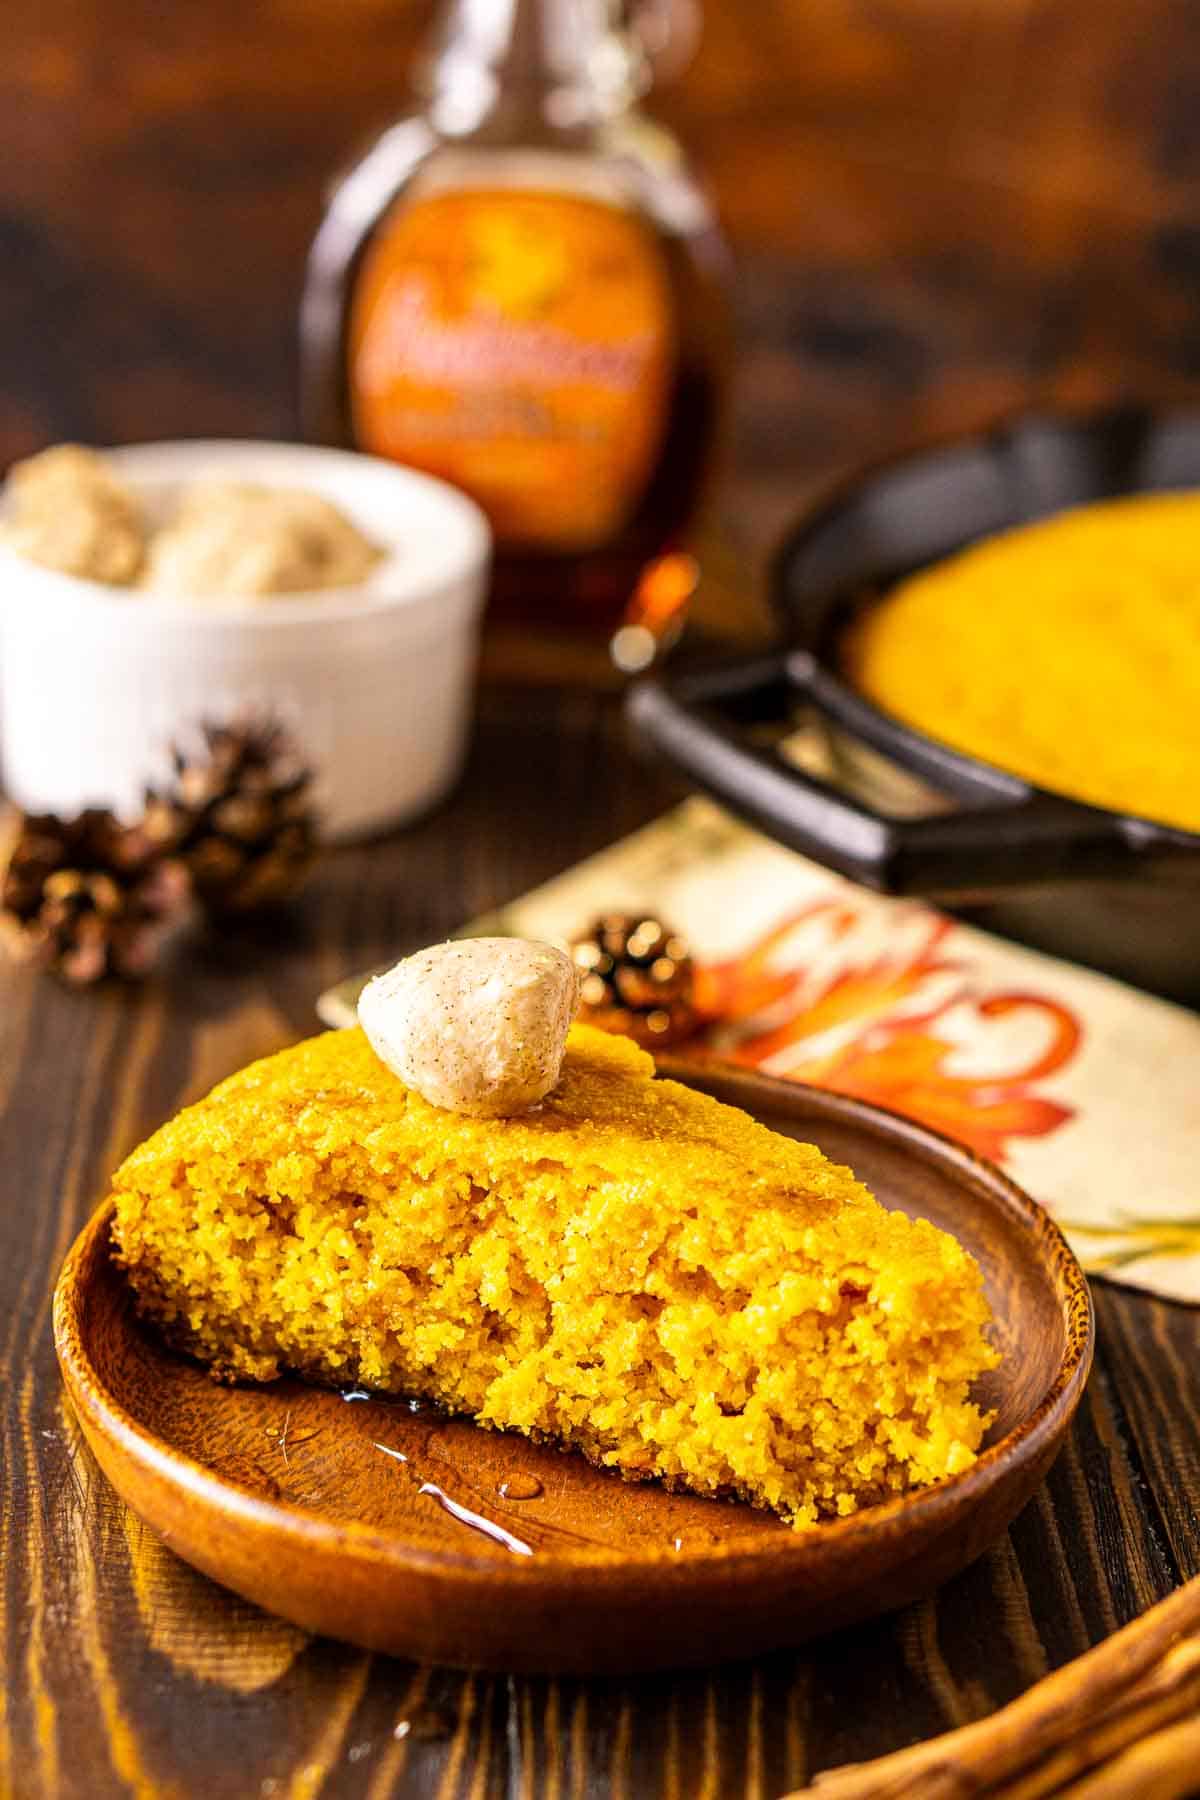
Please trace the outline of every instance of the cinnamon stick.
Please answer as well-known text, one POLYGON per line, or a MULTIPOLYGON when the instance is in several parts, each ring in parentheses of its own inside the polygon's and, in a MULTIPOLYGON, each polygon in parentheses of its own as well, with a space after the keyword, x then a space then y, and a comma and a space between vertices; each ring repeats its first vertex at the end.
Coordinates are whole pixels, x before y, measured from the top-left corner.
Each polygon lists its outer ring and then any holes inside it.
POLYGON ((1065 1791, 1070 1800, 1141 1800, 1182 1800, 1195 1793, 1200 1779, 1200 1719, 1194 1716, 1132 1746, 1096 1773, 1065 1791))
MULTIPOLYGON (((792 1800, 906 1800, 918 1791, 923 1800, 969 1800, 986 1793, 1002 1793, 1015 1777, 1031 1774, 1046 1759, 1063 1752, 1109 1721, 1115 1705, 1184 1638, 1200 1631, 1200 1578, 1195 1578, 1100 1645, 1052 1674, 996 1715, 868 1764, 850 1765, 818 1774, 812 1786, 787 1797, 792 1800)), ((1193 1667, 1190 1652, 1173 1663, 1149 1694, 1135 1697, 1133 1704, 1163 1698, 1175 1682, 1185 1687, 1193 1667)), ((1043 1786, 1028 1788, 1031 1799, 1054 1791, 1043 1786)))
POLYGON ((1200 1705, 1200 1638, 1187 1638, 1172 1648, 1160 1663, 1132 1684, 1100 1720, 1085 1724, 1078 1735, 1051 1753, 1028 1774, 1002 1786, 1003 1800, 1040 1800, 1077 1790, 1069 1783, 1106 1763, 1134 1744, 1195 1713, 1200 1705))

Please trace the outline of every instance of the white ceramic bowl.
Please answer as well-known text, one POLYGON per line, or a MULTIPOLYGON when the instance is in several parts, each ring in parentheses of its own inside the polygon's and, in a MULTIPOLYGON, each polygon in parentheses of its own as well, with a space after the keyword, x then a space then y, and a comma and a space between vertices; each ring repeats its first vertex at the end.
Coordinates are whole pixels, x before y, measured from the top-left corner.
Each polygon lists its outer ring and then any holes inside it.
POLYGON ((328 837, 366 835, 410 820, 434 803, 457 778, 465 751, 478 631, 490 557, 490 529, 475 503, 443 482, 378 459, 322 448, 255 442, 194 441, 143 445, 107 453, 114 470, 138 490, 151 520, 166 515, 183 484, 214 477, 311 490, 333 502, 387 553, 363 585, 320 593, 212 606, 112 587, 41 568, 0 545, 0 766, 9 796, 26 810, 72 813, 91 803, 111 806, 127 817, 138 812, 146 782, 162 776, 168 744, 207 719, 224 719, 248 709, 270 711, 287 723, 317 774, 317 798, 328 837))

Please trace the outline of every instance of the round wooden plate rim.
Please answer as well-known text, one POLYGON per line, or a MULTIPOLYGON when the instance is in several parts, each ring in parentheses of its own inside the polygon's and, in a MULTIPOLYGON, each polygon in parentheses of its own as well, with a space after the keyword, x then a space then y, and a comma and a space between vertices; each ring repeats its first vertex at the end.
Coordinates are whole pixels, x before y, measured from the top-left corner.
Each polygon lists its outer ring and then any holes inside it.
MULTIPOLYGON (((1046 1244, 1046 1263, 1062 1310, 1067 1340, 1059 1370, 1039 1403, 1026 1418, 982 1452, 970 1468, 923 1489, 802 1532, 764 1538, 750 1545, 691 1545, 683 1552, 646 1545, 555 1550, 552 1558, 521 1559, 521 1581, 533 1584, 568 1565, 582 1578, 651 1563, 684 1579, 695 1562, 756 1566, 767 1556, 775 1567, 794 1571, 813 1559, 886 1533, 895 1520, 928 1523, 988 1485, 997 1464, 1007 1465, 1018 1447, 1032 1461, 1046 1440, 1056 1435, 1086 1382, 1094 1351, 1095 1319, 1087 1282, 1063 1235, 1045 1209, 1000 1170, 955 1141, 896 1112, 846 1096, 722 1064, 692 1064, 662 1058, 659 1071, 670 1078, 696 1083, 710 1066, 725 1086, 742 1087, 760 1102, 773 1094, 786 1112, 801 1094, 813 1111, 835 1120, 853 1120, 902 1140, 926 1160, 953 1161, 971 1185, 983 1185, 1046 1244)), ((81 1312, 86 1289, 77 1272, 89 1256, 105 1254, 113 1207, 109 1200, 94 1213, 66 1257, 54 1294, 52 1327, 64 1382, 88 1436, 115 1441, 142 1466, 207 1503, 300 1543, 332 1544, 362 1559, 494 1582, 496 1556, 412 1544, 353 1521, 333 1521, 298 1504, 281 1505, 250 1492, 162 1442, 133 1419, 103 1385, 85 1349, 81 1312)))

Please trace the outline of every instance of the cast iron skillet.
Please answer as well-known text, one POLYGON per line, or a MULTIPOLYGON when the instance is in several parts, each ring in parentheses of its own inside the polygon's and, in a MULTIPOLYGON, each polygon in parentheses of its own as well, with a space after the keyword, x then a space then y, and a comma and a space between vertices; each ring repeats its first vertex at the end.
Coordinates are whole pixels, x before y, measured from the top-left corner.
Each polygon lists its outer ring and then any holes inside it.
MULTIPOLYGON (((642 735, 701 786, 770 834, 866 886, 888 893, 924 896, 969 912, 988 926, 1192 1004, 1200 1004, 1200 835, 1068 800, 919 734, 858 696, 840 675, 836 643, 851 608, 868 603, 891 583, 987 535, 1080 504, 1125 493, 1200 487, 1200 414, 1155 415, 1127 410, 1081 420, 1030 415, 979 438, 891 462, 858 478, 789 535, 774 562, 773 604, 782 629, 780 648, 753 658, 675 669, 637 684, 629 698, 630 714, 642 735), (918 816, 895 817, 845 788, 802 772, 765 739, 764 727, 785 721, 804 706, 815 708, 841 744, 866 745, 955 803, 918 816)), ((1033 672, 1039 646, 1029 644, 1033 672)))

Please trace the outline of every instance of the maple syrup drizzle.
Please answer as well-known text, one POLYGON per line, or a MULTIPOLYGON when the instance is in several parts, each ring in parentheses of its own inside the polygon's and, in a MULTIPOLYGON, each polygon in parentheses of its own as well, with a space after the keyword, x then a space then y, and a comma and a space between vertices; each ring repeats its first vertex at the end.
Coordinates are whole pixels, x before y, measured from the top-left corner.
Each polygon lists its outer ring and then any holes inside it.
POLYGON ((533 1547, 511 1533, 495 1522, 454 1500, 434 1483, 424 1482, 418 1489, 419 1494, 431 1497, 452 1517, 466 1526, 490 1538, 514 1554, 532 1556, 534 1552, 533 1547))
POLYGON ((517 1473, 506 1478, 499 1483, 496 1490, 499 1497, 506 1500, 521 1501, 539 1498, 544 1492, 543 1483, 534 1475, 517 1473))

